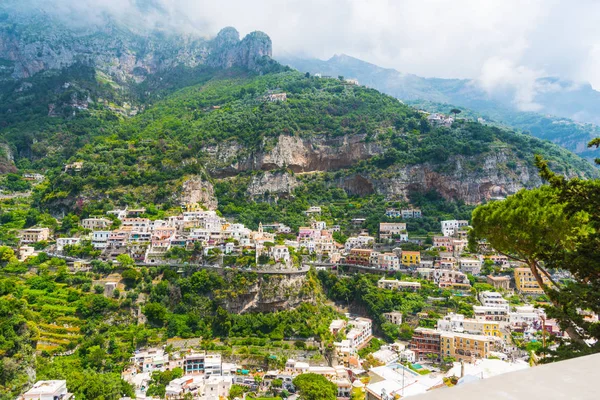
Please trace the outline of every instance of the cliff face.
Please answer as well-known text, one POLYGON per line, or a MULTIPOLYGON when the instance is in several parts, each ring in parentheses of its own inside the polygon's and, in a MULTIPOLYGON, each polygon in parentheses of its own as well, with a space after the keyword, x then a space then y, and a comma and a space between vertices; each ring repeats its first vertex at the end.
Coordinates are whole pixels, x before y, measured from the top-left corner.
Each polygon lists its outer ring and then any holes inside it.
POLYGON ((247 192, 249 197, 253 198, 267 194, 272 194, 280 196, 287 196, 291 194, 294 188, 298 186, 299 184, 296 178, 292 175, 288 173, 266 172, 264 174, 260 174, 255 176, 248 187, 247 192))
POLYGON ((242 67, 257 71, 265 57, 270 58, 272 53, 271 40, 267 35, 261 32, 253 32, 240 41, 238 32, 233 28, 224 28, 215 39, 209 40, 196 36, 186 36, 160 32, 153 32, 149 34, 137 33, 111 22, 99 30, 84 30, 71 28, 48 16, 32 14, 26 17, 21 16, 10 16, 0 23, 0 78, 24 79, 43 71, 63 69, 79 62, 93 66, 121 82, 131 81, 140 82, 148 75, 181 65, 192 67, 204 64, 219 68, 242 67))
POLYGON ((284 310, 288 310, 296 307, 303 302, 315 302, 315 291, 310 289, 306 274, 298 274, 288 275, 262 275, 255 284, 249 288, 245 294, 241 294, 234 298, 230 298, 225 301, 225 306, 229 312, 235 313, 256 312, 270 312, 284 310))
POLYGON ((373 142, 364 142, 365 136, 357 134, 333 138, 328 138, 324 136, 314 136, 310 138, 302 138, 293 136, 281 135, 277 139, 271 150, 248 153, 242 144, 231 141, 221 143, 217 145, 204 147, 203 151, 214 160, 208 167, 211 174, 217 177, 233 176, 243 171, 256 170, 262 170, 267 171, 277 169, 286 168, 298 173, 332 170, 349 167, 361 160, 365 160, 377 155, 382 154, 384 150, 380 144, 373 142))
POLYGON ((307 139, 281 135, 271 149, 244 154, 244 147, 234 142, 230 142, 205 148, 206 153, 213 159, 208 170, 215 178, 233 176, 241 172, 255 170, 271 171, 254 177, 248 188, 248 193, 252 198, 266 193, 289 194, 298 183, 297 178, 287 173, 273 171, 288 168, 300 175, 307 173, 342 170, 344 176, 331 183, 345 189, 349 194, 360 195, 379 193, 391 199, 405 199, 409 191, 416 190, 422 191, 435 190, 448 199, 462 200, 473 205, 494 197, 510 195, 523 188, 532 188, 542 183, 534 166, 520 162, 512 169, 505 167, 508 162, 515 159, 506 149, 500 149, 484 156, 454 156, 442 164, 431 163, 389 167, 383 176, 375 171, 352 172, 351 168, 359 162, 384 153, 385 149, 378 143, 365 141, 362 135, 344 136, 332 139, 320 136, 307 139))
POLYGON ((235 28, 228 27, 221 30, 215 39, 209 44, 210 52, 207 59, 207 65, 222 68, 230 68, 236 66, 241 66, 257 72, 260 68, 262 57, 272 57, 272 42, 268 35, 262 32, 256 31, 249 34, 240 41, 239 34, 235 28))
POLYGON ((484 169, 465 168, 464 166, 474 160, 473 158, 457 156, 448 161, 443 170, 430 163, 417 166, 399 168, 390 178, 373 178, 372 183, 378 193, 383 194, 389 198, 406 198, 409 191, 422 191, 435 190, 447 199, 461 200, 469 204, 477 204, 495 197, 504 197, 514 193, 523 188, 531 188, 541 185, 542 182, 536 170, 532 166, 520 164, 513 170, 507 170, 506 163, 509 159, 506 153, 498 152, 485 157, 483 161, 484 169))
POLYGON ((179 202, 182 204, 193 204, 200 203, 208 209, 211 210, 216 210, 218 205, 217 197, 216 199, 213 186, 210 182, 204 180, 198 176, 194 176, 184 181, 181 193, 178 197, 179 202))
POLYGON ((8 173, 12 173, 17 171, 16 167, 14 163, 14 160, 12 152, 10 148, 7 144, 0 143, 0 174, 8 173))

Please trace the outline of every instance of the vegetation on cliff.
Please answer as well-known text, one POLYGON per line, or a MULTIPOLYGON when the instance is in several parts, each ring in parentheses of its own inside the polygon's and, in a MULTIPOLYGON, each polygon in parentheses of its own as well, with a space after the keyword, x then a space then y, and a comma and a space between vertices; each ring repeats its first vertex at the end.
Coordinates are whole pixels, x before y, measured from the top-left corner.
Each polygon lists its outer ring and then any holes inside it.
MULTIPOLYGON (((63 171, 62 165, 47 171, 51 183, 38 197, 39 205, 52 208, 82 198, 88 203, 101 199, 116 204, 132 204, 148 201, 165 204, 174 201, 185 177, 196 174, 212 180, 226 170, 242 179, 256 167, 260 169, 259 159, 270 153, 282 135, 307 139, 359 137, 366 150, 361 159, 348 161, 337 169, 340 178, 361 174, 377 179, 393 177, 396 170, 406 167, 424 165, 440 174, 456 174, 456 160, 462 160, 460 168, 477 176, 486 159, 497 154, 503 154, 505 174, 518 182, 520 173, 528 174, 533 167, 533 154, 540 154, 549 159, 556 170, 570 176, 591 176, 597 173, 591 165, 558 147, 531 137, 471 122, 460 122, 449 128, 431 126, 421 114, 392 98, 367 88, 348 84, 340 80, 309 77, 295 72, 287 72, 257 76, 243 72, 230 71, 226 76, 218 74, 202 83, 178 90, 134 117, 122 120, 111 127, 113 134, 96 136, 69 160, 84 162, 81 170, 63 171), (287 101, 267 101, 266 96, 273 92, 286 92, 287 101), (228 145, 235 146, 235 155, 222 154, 221 148, 228 145)), ((331 187, 343 186, 332 182, 331 187)), ((264 164, 262 168, 273 169, 264 164)))

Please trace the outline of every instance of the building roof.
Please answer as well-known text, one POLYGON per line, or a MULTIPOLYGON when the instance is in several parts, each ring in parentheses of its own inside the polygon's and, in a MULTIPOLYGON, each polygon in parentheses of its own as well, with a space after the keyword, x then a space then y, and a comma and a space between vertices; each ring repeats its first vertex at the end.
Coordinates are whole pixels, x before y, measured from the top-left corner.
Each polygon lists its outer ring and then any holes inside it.
POLYGON ((414 400, 445 400, 451 398, 455 398, 463 400, 480 400, 484 398, 488 400, 529 400, 534 398, 545 399, 572 399, 585 400, 598 398, 597 384, 598 372, 598 365, 600 365, 600 354, 591 355, 512 372, 473 382, 456 387, 440 390, 435 390, 425 394, 414 397, 414 400))
POLYGON ((511 278, 508 276, 500 276, 488 275, 487 278, 496 281, 510 281, 511 278))
POLYGON ((25 393, 28 395, 39 395, 52 394, 59 390, 61 386, 67 385, 65 380, 43 380, 35 383, 33 387, 25 393))

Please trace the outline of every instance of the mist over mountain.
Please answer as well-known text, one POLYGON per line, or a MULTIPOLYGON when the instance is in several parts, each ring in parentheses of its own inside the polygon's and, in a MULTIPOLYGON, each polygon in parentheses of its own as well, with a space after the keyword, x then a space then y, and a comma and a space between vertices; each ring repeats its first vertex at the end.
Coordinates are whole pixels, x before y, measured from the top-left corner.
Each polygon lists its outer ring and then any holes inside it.
POLYGON ((111 16, 100 17, 102 24, 91 24, 85 27, 42 9, 25 9, 9 7, 5 4, 0 7, 0 80, 28 78, 42 71, 58 70, 80 63, 93 66, 122 82, 130 80, 141 82, 147 75, 181 65, 191 67, 202 65, 227 68, 237 66, 258 70, 272 54, 272 46, 270 38, 262 32, 252 32, 241 40, 235 28, 224 28, 213 40, 198 34, 183 34, 177 31, 165 30, 142 23, 138 26, 133 26, 111 16))
POLYGON ((426 78, 385 68, 343 54, 334 56, 328 60, 299 58, 287 55, 278 57, 279 61, 303 72, 318 73, 335 77, 342 75, 348 78, 357 78, 361 84, 375 88, 400 99, 431 111, 448 112, 453 105, 470 109, 485 119, 508 125, 517 129, 529 132, 535 136, 555 142, 586 157, 593 157, 598 151, 587 149, 587 144, 600 130, 594 125, 600 123, 600 116, 597 112, 600 107, 600 92, 596 91, 588 84, 581 84, 552 77, 536 79, 536 88, 528 91, 526 87, 517 91, 513 85, 504 85, 500 82, 460 79, 426 78))

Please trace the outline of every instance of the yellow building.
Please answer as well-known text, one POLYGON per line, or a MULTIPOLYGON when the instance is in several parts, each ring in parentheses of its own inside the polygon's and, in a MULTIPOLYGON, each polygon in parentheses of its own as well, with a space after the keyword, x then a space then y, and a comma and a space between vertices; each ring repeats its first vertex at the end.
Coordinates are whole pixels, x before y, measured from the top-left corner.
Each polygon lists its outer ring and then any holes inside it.
POLYGON ((478 358, 487 358, 491 349, 494 340, 493 338, 481 335, 474 335, 461 333, 447 332, 442 332, 440 338, 440 350, 442 358, 447 357, 452 357, 459 361, 463 360, 469 362, 478 358))
POLYGON ((500 322, 498 321, 481 320, 470 318, 465 318, 463 321, 463 329, 465 333, 468 333, 478 335, 497 337, 506 340, 508 339, 508 332, 501 329, 500 322))
MULTIPOLYGON (((522 267, 520 268, 515 268, 514 272, 515 280, 515 285, 518 292, 525 294, 544 294, 543 290, 538 284, 534 276, 531 271, 529 267, 522 267)), ((541 274, 542 280, 545 284, 551 283, 545 275, 541 274)))
POLYGON ((419 265, 421 261, 420 252, 418 251, 402 251, 402 264, 405 266, 415 265, 419 265))

